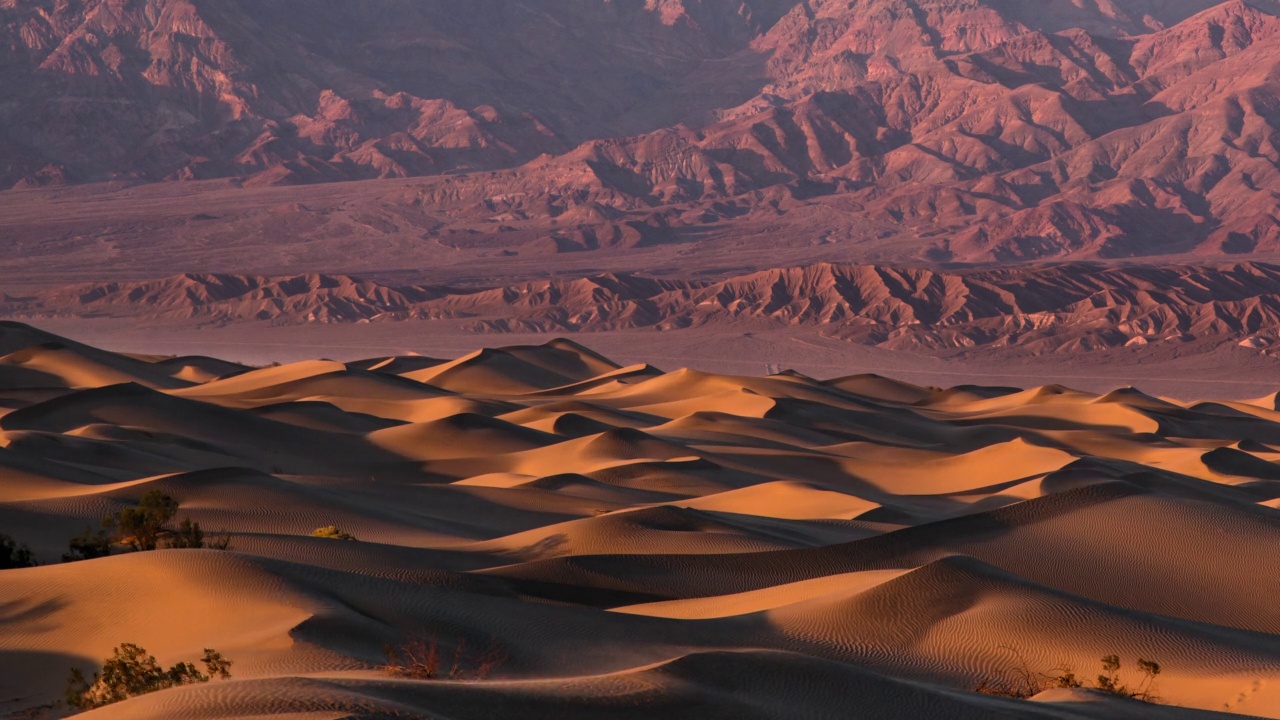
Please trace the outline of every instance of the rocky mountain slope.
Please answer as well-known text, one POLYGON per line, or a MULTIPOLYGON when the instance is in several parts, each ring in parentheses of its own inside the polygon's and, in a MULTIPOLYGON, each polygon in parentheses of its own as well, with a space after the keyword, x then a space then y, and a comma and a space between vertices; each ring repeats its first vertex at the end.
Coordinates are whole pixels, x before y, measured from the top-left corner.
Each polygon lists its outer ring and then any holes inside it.
POLYGON ((0 296, 0 310, 6 317, 132 317, 150 323, 172 321, 207 323, 265 321, 282 324, 428 320, 479 332, 555 332, 693 328, 753 330, 793 326, 821 327, 826 336, 890 349, 937 351, 972 350, 1037 355, 1055 352, 1158 345, 1174 352, 1192 343, 1237 344, 1268 354, 1280 339, 1280 266, 1264 265, 1105 268, 1088 264, 949 272, 887 267, 820 264, 806 267, 763 271, 721 280, 664 280, 632 274, 608 274, 480 289, 419 286, 388 286, 345 276, 315 275, 280 277, 187 274, 154 281, 77 284, 20 297, 0 296))
POLYGON ((558 153, 587 138, 658 127, 715 98, 697 98, 648 118, 644 109, 669 106, 680 82, 699 62, 738 50, 787 8, 781 0, 697 4, 687 11, 679 3, 503 2, 296 0, 266 3, 237 0, 6 0, 0 3, 0 63, 4 68, 7 140, 14 151, 4 181, 32 183, 134 176, 150 180, 251 175, 266 183, 433 174, 453 170, 512 166, 544 153, 558 153))
POLYGON ((109 179, 151 180, 231 177, 248 184, 306 183, 342 179, 424 177, 395 200, 434 215, 439 237, 456 228, 488 234, 515 232, 538 253, 594 250, 781 222, 793 232, 820 235, 829 218, 799 224, 776 220, 800 207, 853 218, 830 239, 862 242, 893 235, 924 260, 1018 261, 1052 257, 1109 258, 1187 253, 1268 255, 1280 252, 1276 66, 1280 55, 1280 19, 1270 1, 1213 0, 1015 3, 1004 0, 756 0, 728 3, 691 0, 504 2, 293 0, 257 4, 241 0, 0 0, 1 185, 26 186, 109 179))

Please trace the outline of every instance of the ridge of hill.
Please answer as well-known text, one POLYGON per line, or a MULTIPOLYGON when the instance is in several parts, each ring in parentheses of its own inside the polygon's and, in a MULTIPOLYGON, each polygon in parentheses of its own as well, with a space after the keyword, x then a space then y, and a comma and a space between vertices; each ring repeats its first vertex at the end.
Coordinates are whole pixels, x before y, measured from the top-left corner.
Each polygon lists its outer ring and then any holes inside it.
POLYGON ((1266 353, 1280 342, 1280 267, 1259 262, 1217 266, 1116 267, 1082 264, 949 271, 881 266, 824 264, 762 271, 719 279, 665 279, 619 272, 491 287, 391 286, 341 275, 271 277, 222 274, 186 274, 149 281, 76 284, 5 297, 0 309, 7 317, 129 317, 148 322, 224 323, 262 320, 279 324, 377 322, 404 320, 438 321, 479 333, 543 333, 637 329, 813 327, 830 337, 898 350, 996 350, 1034 355, 1136 345, 1181 346, 1190 343, 1238 343, 1266 353))
POLYGON ((134 182, 225 177, 252 186, 379 178, 420 178, 394 200, 433 216, 430 234, 524 232, 544 253, 644 245, 671 235, 765 227, 787 212, 828 215, 789 225, 795 230, 864 241, 893 234, 906 255, 936 262, 1280 253, 1280 192, 1276 68, 1280 66, 1280 18, 1264 0, 1159 2, 1017 3, 1000 0, 789 0, 512 3, 378 0, 356 12, 345 0, 286 0, 266 4, 232 0, 91 0, 76 3, 0 1, 0 186, 34 187, 103 180, 134 182))

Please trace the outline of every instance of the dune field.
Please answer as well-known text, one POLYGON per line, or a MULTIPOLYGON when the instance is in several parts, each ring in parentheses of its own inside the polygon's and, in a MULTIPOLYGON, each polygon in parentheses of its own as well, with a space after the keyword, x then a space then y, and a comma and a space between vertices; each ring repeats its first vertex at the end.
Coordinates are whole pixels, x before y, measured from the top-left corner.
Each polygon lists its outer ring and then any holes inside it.
POLYGON ((166 666, 215 648, 233 661, 231 678, 164 690, 89 711, 84 718, 191 718, 1207 718, 1235 714, 1280 718, 1280 578, 1273 570, 1280 551, 1280 410, 1276 395, 1240 401, 1157 398, 1127 388, 1100 395, 1060 387, 920 387, 873 375, 820 380, 791 372, 750 378, 617 364, 571 341, 484 350, 453 360, 409 356, 251 368, 207 357, 149 357, 110 353, 13 322, 0 328, 0 531, 29 546, 40 565, 0 571, 0 712, 14 718, 60 717, 71 710, 57 705, 72 666, 90 672, 120 643, 138 643, 166 666), (71 537, 154 490, 178 501, 178 515, 230 539, 229 549, 161 549, 62 563, 71 537), (1138 659, 1159 662, 1154 705, 1092 690, 1102 657, 1115 654, 1123 683, 1140 684, 1138 659), (1078 674, 1085 687, 1051 688, 1024 700, 974 692, 978 687, 1008 687, 1020 671, 1078 674), (385 650, 413 646, 436 646, 443 668, 432 680, 390 674, 385 650), (311 536, 330 525, 355 541, 311 536))

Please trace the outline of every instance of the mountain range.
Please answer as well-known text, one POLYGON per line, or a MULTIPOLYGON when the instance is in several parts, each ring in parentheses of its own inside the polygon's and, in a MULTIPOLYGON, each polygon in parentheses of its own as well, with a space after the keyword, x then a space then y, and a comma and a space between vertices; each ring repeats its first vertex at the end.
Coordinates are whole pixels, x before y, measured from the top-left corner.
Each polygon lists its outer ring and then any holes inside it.
POLYGON ((577 0, 449 2, 445 0, 0 0, 0 187, 45 188, 81 183, 208 182, 253 187, 361 180, 411 179, 376 195, 429 216, 424 235, 447 243, 452 233, 482 234, 523 253, 548 254, 643 247, 710 236, 790 236, 857 249, 889 243, 901 257, 927 263, 1136 258, 1176 255, 1264 257, 1280 251, 1279 121, 1280 18, 1272 2, 1193 0, 840 0, 577 0))
POLYGON ((485 288, 412 285, 392 286, 348 276, 316 274, 281 277, 190 273, 152 281, 72 284, 20 296, 0 295, 0 313, 7 317, 36 320, 70 316, 131 319, 144 326, 163 324, 211 326, 263 321, 274 325, 426 321, 441 329, 477 333, 563 333, 632 330, 732 329, 743 332, 794 328, 818 332, 825 337, 893 350, 1031 357, 1117 348, 1146 349, 1163 356, 1237 345, 1271 357, 1280 346, 1280 266, 1261 264, 1111 268, 1083 263, 1056 266, 955 271, 830 264, 760 271, 724 279, 665 279, 629 273, 529 282, 485 288))

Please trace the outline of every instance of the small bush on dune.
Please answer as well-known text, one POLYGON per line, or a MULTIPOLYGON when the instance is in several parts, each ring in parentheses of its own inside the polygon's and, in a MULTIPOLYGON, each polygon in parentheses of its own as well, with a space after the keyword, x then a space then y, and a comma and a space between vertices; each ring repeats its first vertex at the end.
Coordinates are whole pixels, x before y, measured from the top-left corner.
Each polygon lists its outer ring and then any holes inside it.
POLYGON ((485 680, 507 659, 494 639, 487 650, 470 652, 465 638, 459 638, 452 648, 442 647, 436 637, 413 637, 398 647, 387 645, 384 650, 388 662, 381 668, 385 673, 394 677, 424 680, 443 678, 451 680, 485 680))
POLYGON ((1159 663, 1139 658, 1137 662, 1142 679, 1134 686, 1130 687, 1122 682, 1119 675, 1121 664, 1118 655, 1112 654, 1102 658, 1104 672, 1098 675, 1095 687, 1104 692, 1149 702, 1160 702, 1161 698, 1154 693, 1155 678, 1162 671, 1159 663))
POLYGON ((28 546, 19 544, 9 535, 0 532, 0 569, 8 569, 33 567, 37 564, 28 546))
POLYGON ((72 562, 93 559, 110 555, 112 544, 114 540, 114 520, 109 516, 104 518, 99 529, 95 532, 92 527, 87 526, 81 534, 70 539, 69 546, 69 552, 62 556, 63 562, 72 562))
POLYGON ((205 669, 203 673, 192 663, 179 662, 166 670, 146 650, 136 644, 126 643, 117 647, 110 658, 105 660, 101 672, 95 672, 90 681, 79 669, 73 667, 68 683, 66 701, 68 705, 84 710, 100 707, 140 695, 173 687, 206 682, 214 677, 228 679, 232 662, 223 657, 218 651, 206 648, 201 659, 205 669))
POLYGON ((124 545, 132 551, 148 551, 157 549, 163 540, 165 548, 178 549, 192 549, 205 548, 225 550, 230 548, 230 537, 224 533, 208 541, 198 522, 184 518, 175 530, 168 527, 179 506, 177 501, 158 490, 152 490, 142 497, 138 505, 104 517, 97 532, 88 526, 84 532, 70 540, 68 553, 63 555, 64 563, 109 556, 114 545, 124 545))
POLYGON ((357 541, 355 536, 331 525, 329 526, 318 528, 311 533, 312 537, 332 539, 348 541, 357 541))
POLYGON ((1018 699, 1027 699, 1052 688, 1077 688, 1088 687, 1110 694, 1151 703, 1159 703, 1164 700, 1155 692, 1155 678, 1162 671, 1159 663, 1140 658, 1137 663, 1142 679, 1133 687, 1122 682, 1120 678, 1121 661, 1118 655, 1113 654, 1102 657, 1103 672, 1097 676, 1096 683, 1092 686, 1085 685, 1068 667, 1061 667, 1046 671, 1033 671, 1016 649, 1001 646, 1016 656, 1018 662, 1001 676, 985 678, 974 687, 974 692, 1018 699))
POLYGON ((1020 653, 1014 649, 1006 646, 1000 648, 1011 652, 1015 657, 1017 662, 1002 675, 985 678, 975 686, 974 691, 983 694, 1020 699, 1026 699, 1052 688, 1073 688, 1082 686, 1070 668, 1061 667, 1045 672, 1031 670, 1029 665, 1020 653))
POLYGON ((174 532, 167 540, 165 546, 171 549, 196 549, 205 547, 204 532, 198 523, 193 523, 189 518, 185 518, 174 532))
POLYGON ((158 490, 152 490, 142 497, 137 507, 124 509, 115 515, 115 522, 121 541, 137 552, 155 550, 160 537, 165 532, 167 523, 173 518, 178 508, 177 501, 158 490))
POLYGON ((165 548, 176 549, 196 549, 205 548, 221 550, 227 550, 230 546, 230 536, 224 533, 208 539, 198 522, 193 522, 188 518, 184 518, 179 524, 178 528, 168 537, 165 543, 165 548))

